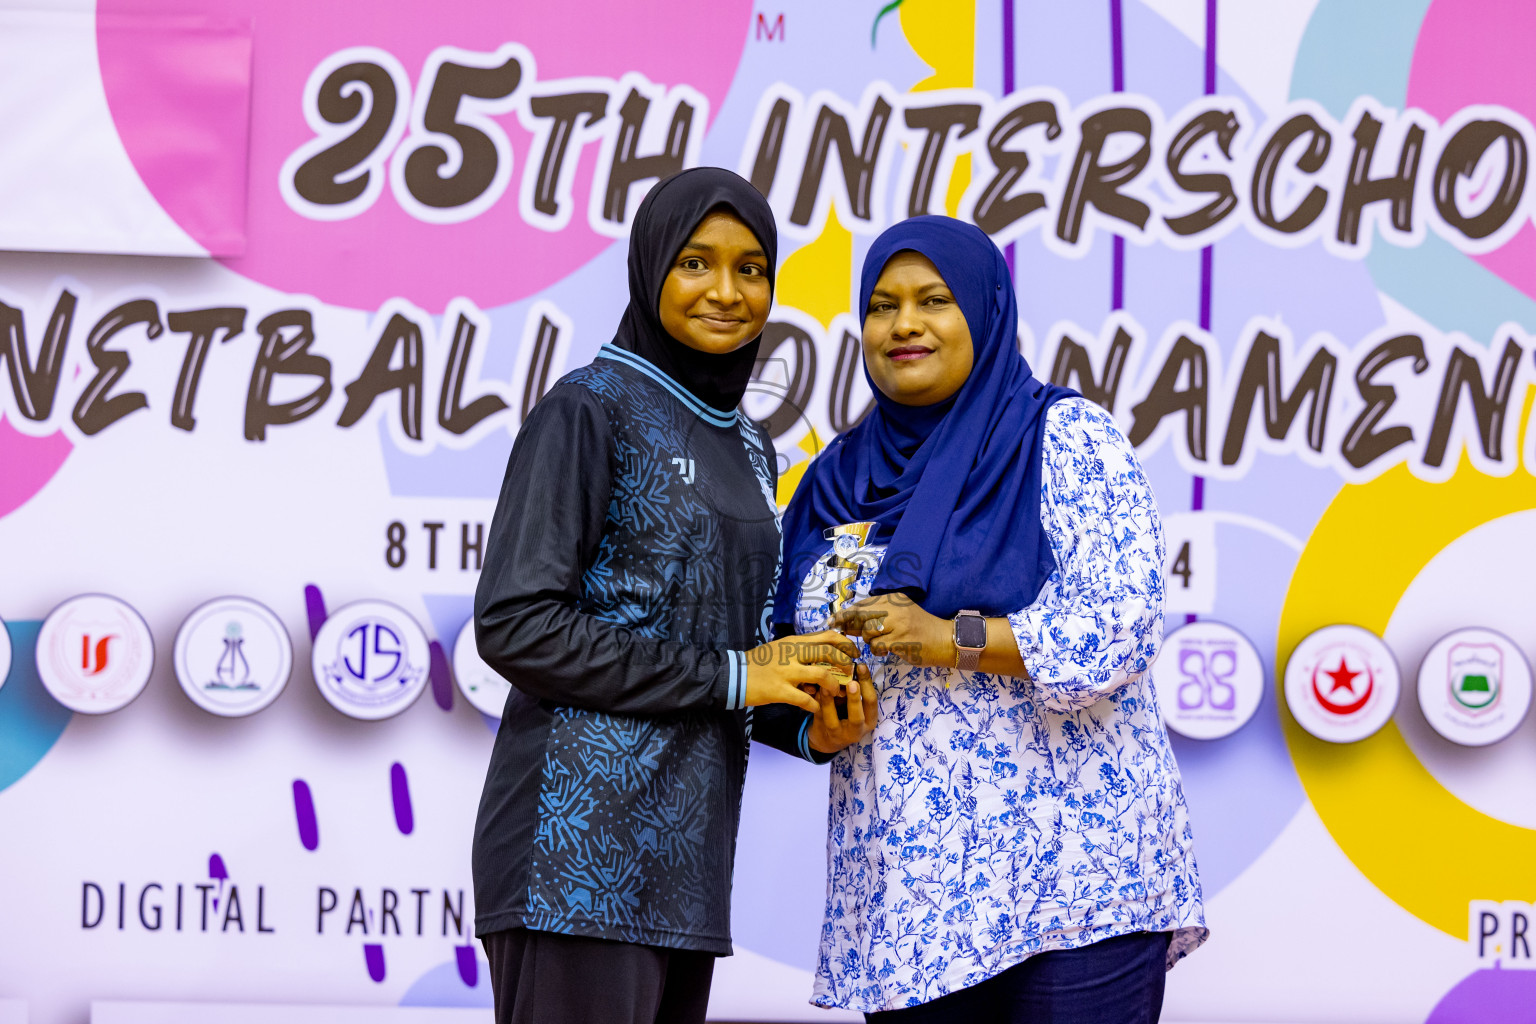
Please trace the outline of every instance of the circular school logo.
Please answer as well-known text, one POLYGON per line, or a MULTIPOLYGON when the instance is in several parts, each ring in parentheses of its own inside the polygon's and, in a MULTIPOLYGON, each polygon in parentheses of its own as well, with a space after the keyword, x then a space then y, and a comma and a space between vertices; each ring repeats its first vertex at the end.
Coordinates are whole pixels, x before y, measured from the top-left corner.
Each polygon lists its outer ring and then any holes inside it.
POLYGON ((0 620, 0 688, 7 680, 12 663, 13 649, 4 620, 0 620))
POLYGON ((312 670, 321 695, 339 712, 360 720, 380 720, 401 713, 418 698, 427 683, 430 658, 428 639, 420 626, 406 611, 384 601, 367 600, 351 603, 329 616, 316 637, 312 652, 312 670))
POLYGON ((1153 682, 1165 724, 1171 729, 1191 739, 1217 739, 1233 734, 1251 719, 1263 698, 1264 668, 1255 646, 1238 630, 1221 622, 1202 620, 1180 627, 1168 635, 1152 670, 1153 682))
POLYGON ((88 714, 110 713, 126 706, 142 692, 150 677, 154 662, 153 635, 138 612, 121 600, 106 595, 90 594, 71 598, 54 609, 46 618, 37 637, 36 666, 40 680, 54 699, 73 712, 88 714))
POLYGON ((241 717, 262 710, 277 698, 290 678, 293 659, 292 643, 285 626, 272 611, 256 601, 238 597, 224 597, 202 604, 187 617, 177 634, 173 662, 177 680, 191 701, 210 713, 226 717, 241 717))
POLYGON ((1488 629, 1470 628, 1453 631, 1440 639, 1425 656, 1418 673, 1418 697, 1425 718, 1442 737, 1462 745, 1483 746, 1498 742, 1512 733, 1523 721, 1530 705, 1532 693, 1531 669, 1520 650, 1506 636, 1488 629))
POLYGON ((482 660, 478 654, 473 618, 459 632, 453 650, 453 672, 458 689, 470 704, 484 714, 497 718, 501 718, 512 687, 503 677, 482 660))
POLYGON ((1378 731, 1394 714, 1401 687, 1400 672, 1392 653, 1378 636, 1353 625, 1332 625, 1318 630, 1299 643, 1287 666, 1285 676, 1285 698, 1296 722, 1317 738, 1336 743, 1348 743, 1363 740, 1378 731))

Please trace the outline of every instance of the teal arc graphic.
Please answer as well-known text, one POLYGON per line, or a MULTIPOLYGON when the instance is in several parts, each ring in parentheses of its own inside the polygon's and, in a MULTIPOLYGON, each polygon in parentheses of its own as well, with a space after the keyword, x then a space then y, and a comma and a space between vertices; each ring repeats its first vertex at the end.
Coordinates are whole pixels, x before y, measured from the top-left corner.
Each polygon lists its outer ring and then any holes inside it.
POLYGON ((0 689, 0 792, 23 778, 51 749, 73 716, 71 712, 55 701, 43 686, 36 672, 35 654, 36 640, 42 624, 38 620, 6 623, 13 651, 12 664, 9 675, 0 689))

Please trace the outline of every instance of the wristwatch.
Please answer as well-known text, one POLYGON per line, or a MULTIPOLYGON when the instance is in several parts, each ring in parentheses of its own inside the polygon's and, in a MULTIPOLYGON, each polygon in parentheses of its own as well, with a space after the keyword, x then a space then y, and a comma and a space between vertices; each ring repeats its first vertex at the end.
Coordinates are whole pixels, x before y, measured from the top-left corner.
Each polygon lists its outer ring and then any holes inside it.
POLYGON ((985 618, 976 610, 960 610, 953 621, 953 640, 958 652, 957 667, 963 671, 977 671, 981 653, 986 648, 987 630, 985 618))

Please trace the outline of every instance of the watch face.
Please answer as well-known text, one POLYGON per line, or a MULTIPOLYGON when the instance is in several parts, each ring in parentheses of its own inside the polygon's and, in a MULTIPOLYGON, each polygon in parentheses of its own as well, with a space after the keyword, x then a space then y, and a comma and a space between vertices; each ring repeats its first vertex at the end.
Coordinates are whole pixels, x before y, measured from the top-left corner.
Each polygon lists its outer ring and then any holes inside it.
POLYGON ((973 649, 984 648, 986 644, 986 620, 978 615, 970 614, 962 614, 955 619, 954 635, 956 646, 973 649))

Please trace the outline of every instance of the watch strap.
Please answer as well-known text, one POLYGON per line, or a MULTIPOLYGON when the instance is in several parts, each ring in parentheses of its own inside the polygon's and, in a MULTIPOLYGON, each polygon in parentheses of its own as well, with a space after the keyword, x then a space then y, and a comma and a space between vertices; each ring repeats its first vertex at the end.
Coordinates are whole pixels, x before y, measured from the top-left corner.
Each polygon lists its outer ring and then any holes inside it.
POLYGON ((956 667, 962 671, 973 672, 978 669, 980 656, 985 647, 985 640, 978 646, 965 646, 960 643, 958 623, 961 618, 968 617, 980 620, 983 631, 985 627, 985 620, 977 610, 967 609, 957 613, 955 620, 954 640, 957 652, 957 663, 956 667))

